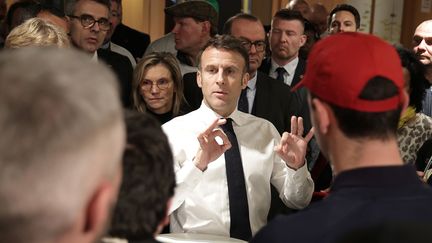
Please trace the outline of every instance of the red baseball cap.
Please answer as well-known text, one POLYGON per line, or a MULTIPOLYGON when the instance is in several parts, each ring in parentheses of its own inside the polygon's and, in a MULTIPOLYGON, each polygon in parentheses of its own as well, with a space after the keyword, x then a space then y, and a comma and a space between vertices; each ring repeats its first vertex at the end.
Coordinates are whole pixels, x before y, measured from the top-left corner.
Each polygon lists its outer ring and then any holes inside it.
POLYGON ((324 101, 343 108, 366 112, 382 112, 396 109, 402 105, 405 99, 403 94, 404 82, 401 61, 394 47, 379 38, 375 36, 356 32, 349 32, 332 35, 316 43, 309 56, 306 71, 303 80, 292 89, 295 90, 301 87, 305 87, 313 94, 324 101), (399 94, 393 97, 382 100, 365 100, 358 97, 369 80, 377 76, 383 77, 392 81, 398 88, 399 94))

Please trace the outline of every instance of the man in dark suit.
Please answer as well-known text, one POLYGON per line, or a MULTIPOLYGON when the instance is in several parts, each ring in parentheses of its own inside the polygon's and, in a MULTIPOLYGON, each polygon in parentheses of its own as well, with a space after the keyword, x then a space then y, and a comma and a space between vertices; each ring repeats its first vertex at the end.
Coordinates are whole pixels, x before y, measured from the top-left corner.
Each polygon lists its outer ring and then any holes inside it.
POLYGON ((327 37, 316 44, 310 55, 305 77, 300 84, 309 90, 308 99, 316 137, 324 155, 331 161, 335 177, 329 196, 324 200, 312 204, 307 208, 295 214, 277 218, 262 229, 250 242, 296 242, 300 243, 319 242, 324 243, 353 241, 340 241, 343 237, 356 231, 375 226, 385 226, 391 224, 426 224, 430 226, 432 197, 432 190, 421 181, 412 166, 405 166, 399 152, 396 134, 401 111, 408 105, 408 96, 404 87, 403 71, 395 48, 377 37, 360 33, 342 33, 327 37))
POLYGON ((271 29, 269 35, 270 48, 272 57, 265 60, 259 69, 261 71, 276 79, 283 81, 287 85, 292 86, 296 85, 302 78, 305 70, 306 62, 298 56, 300 48, 305 44, 307 36, 304 34, 305 20, 299 12, 294 10, 280 9, 274 16, 272 20, 271 29))
POLYGON ((112 4, 117 4, 119 9, 118 13, 118 17, 120 22, 116 27, 112 36, 111 39, 112 42, 125 48, 131 53, 138 62, 138 59, 142 58, 147 47, 150 43, 150 37, 147 33, 140 32, 127 26, 122 23, 122 0, 111 0, 112 4))
POLYGON ((123 105, 127 107, 131 106, 131 98, 132 67, 128 58, 119 54, 106 50, 98 50, 102 44, 108 31, 111 27, 109 20, 110 6, 110 0, 72 0, 66 2, 66 12, 68 16, 71 41, 75 47, 91 55, 93 60, 97 61, 101 60, 109 66, 110 66, 117 76, 121 90, 121 94, 123 105))
MULTIPOLYGON (((265 30, 260 20, 255 16, 248 14, 240 13, 228 19, 224 26, 223 30, 225 34, 229 34, 241 40, 249 55, 249 74, 251 78, 248 83, 247 87, 243 91, 247 99, 247 112, 270 121, 276 127, 280 134, 286 131, 291 131, 291 116, 300 116, 304 118, 305 131, 308 131, 311 127, 309 115, 304 108, 300 99, 297 93, 290 92, 290 88, 281 81, 276 80, 261 72, 257 71, 258 67, 260 66, 265 54, 265 30)), ((282 201, 276 189, 272 186, 271 195, 272 195, 270 211, 267 218, 270 220, 279 214, 286 214, 291 212, 292 210, 286 207, 282 201)), ((242 97, 240 97, 238 108, 242 111, 242 102, 242 97)), ((308 161, 310 156, 308 153, 308 161)))

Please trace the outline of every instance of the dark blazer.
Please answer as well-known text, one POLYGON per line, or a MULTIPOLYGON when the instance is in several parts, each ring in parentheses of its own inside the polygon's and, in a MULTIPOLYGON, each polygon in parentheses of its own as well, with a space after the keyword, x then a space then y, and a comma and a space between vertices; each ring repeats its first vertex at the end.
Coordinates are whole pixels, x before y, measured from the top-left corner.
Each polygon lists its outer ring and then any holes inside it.
POLYGON ((150 37, 148 34, 140 32, 125 25, 120 23, 116 28, 111 38, 111 41, 127 49, 134 57, 138 63, 138 58, 142 58, 146 49, 150 43, 150 37))
MULTIPOLYGON (((294 76, 291 85, 292 88, 294 86, 302 79, 305 72, 306 66, 306 61, 303 59, 299 57, 299 61, 297 66, 295 70, 294 76)), ((261 65, 258 70, 268 75, 270 74, 271 62, 271 58, 264 59, 261 65)))
MULTIPOLYGON (((347 240, 343 241, 339 240, 356 230, 363 230, 368 229, 369 234, 375 232, 374 238, 356 242, 393 242, 382 239, 398 239, 394 237, 406 236, 395 231, 391 232, 386 231, 386 227, 396 224, 402 224, 405 228, 414 225, 431 227, 432 212, 429 208, 432 204, 432 189, 420 181, 414 169, 410 164, 405 166, 392 166, 361 168, 343 172, 336 176, 329 196, 323 200, 312 204, 307 208, 295 214, 279 217, 274 220, 261 229, 250 242, 254 243, 269 242, 288 242, 307 243, 354 242, 347 240)), ((424 242, 403 237, 399 242, 424 242)), ((414 228, 414 235, 423 234, 428 236, 427 231, 420 231, 414 228)))
POLYGON ((291 116, 303 116, 301 101, 298 95, 295 93, 290 92, 289 87, 282 82, 274 79, 260 72, 257 72, 256 92, 252 112, 253 115, 263 118, 271 122, 281 134, 286 131, 290 131, 291 127, 291 116))
POLYGON ((131 87, 133 71, 132 66, 128 58, 124 56, 114 52, 107 50, 102 49, 98 49, 97 54, 98 54, 98 58, 108 65, 113 71, 116 75, 119 82, 119 86, 121 90, 121 97, 123 105, 125 108, 131 107, 132 103, 131 94, 131 87))

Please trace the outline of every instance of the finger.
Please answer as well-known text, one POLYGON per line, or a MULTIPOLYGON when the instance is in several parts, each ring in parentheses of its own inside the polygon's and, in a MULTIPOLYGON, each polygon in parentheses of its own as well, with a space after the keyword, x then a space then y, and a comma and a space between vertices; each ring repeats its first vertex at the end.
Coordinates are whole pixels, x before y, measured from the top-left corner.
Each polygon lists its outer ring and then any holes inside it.
POLYGON ((202 133, 202 134, 207 135, 211 133, 214 129, 220 125, 221 125, 225 123, 226 123, 226 119, 222 119, 216 118, 218 119, 215 119, 207 129, 203 132, 202 133))
POLYGON ((305 138, 304 139, 307 143, 311 140, 314 134, 315 130, 315 129, 313 126, 309 131, 305 138))
POLYGON ((280 144, 278 144, 282 147, 285 143, 286 145, 286 141, 287 139, 289 134, 288 132, 284 132, 282 135, 280 142, 280 144))
POLYGON ((227 136, 222 130, 218 129, 217 129, 213 131, 209 134, 209 140, 211 139, 215 139, 216 137, 220 137, 222 139, 223 145, 227 144, 231 144, 227 136))
POLYGON ((297 122, 297 133, 298 131, 297 135, 302 136, 303 136, 304 128, 303 123, 303 119, 302 117, 298 117, 297 122))
POLYGON ((296 116, 292 116, 291 119, 291 129, 290 133, 295 134, 297 134, 297 118, 296 116))

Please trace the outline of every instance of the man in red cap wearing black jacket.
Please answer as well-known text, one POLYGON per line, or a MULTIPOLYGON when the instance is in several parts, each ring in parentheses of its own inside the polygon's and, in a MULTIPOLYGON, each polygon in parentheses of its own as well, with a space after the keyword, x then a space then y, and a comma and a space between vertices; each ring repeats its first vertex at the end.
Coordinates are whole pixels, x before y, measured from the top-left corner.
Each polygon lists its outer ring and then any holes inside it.
POLYGON ((355 231, 370 227, 386 227, 388 223, 408 225, 428 224, 432 216, 432 190, 423 184, 412 167, 404 165, 399 153, 396 137, 396 132, 401 111, 406 107, 408 100, 404 87, 403 73, 400 60, 394 48, 378 37, 357 33, 343 33, 331 36, 317 43, 310 55, 304 79, 295 88, 303 86, 309 90, 308 100, 312 122, 316 130, 316 137, 322 152, 332 164, 335 177, 329 196, 322 201, 316 203, 296 214, 278 218, 267 225, 256 235, 252 242, 339 242, 353 242, 351 241, 338 241, 355 231))

